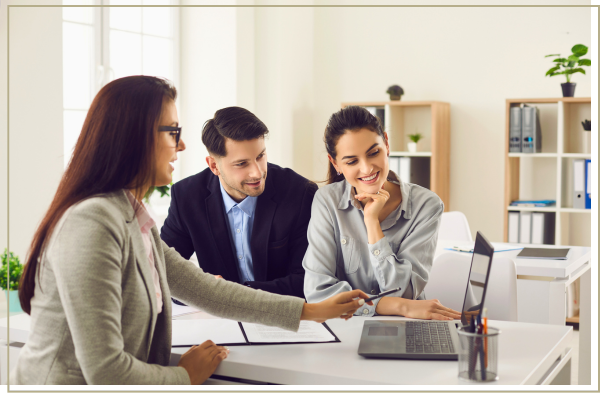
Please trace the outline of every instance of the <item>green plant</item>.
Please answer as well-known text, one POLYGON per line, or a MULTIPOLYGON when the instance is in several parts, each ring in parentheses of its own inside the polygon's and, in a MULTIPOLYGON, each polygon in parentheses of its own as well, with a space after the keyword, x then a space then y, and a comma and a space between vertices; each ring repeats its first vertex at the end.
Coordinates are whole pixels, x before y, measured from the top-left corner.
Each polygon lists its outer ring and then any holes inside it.
POLYGON ((407 135, 411 142, 418 143, 418 141, 422 139, 424 136, 420 133, 415 133, 413 134, 409 134, 407 135))
POLYGON ((396 85, 392 85, 394 86, 391 86, 387 89, 386 93, 393 96, 400 96, 404 94, 404 93, 403 89, 400 86, 396 85))
MULTIPOLYGON (((565 58, 557 58, 552 61, 557 64, 546 72, 546 76, 566 75, 567 84, 568 82, 569 84, 571 75, 575 73, 581 73, 585 74, 585 70, 582 68, 575 68, 576 66, 580 67, 585 66, 591 66, 591 60, 589 59, 579 58, 588 53, 588 47, 582 44, 574 45, 571 50, 573 54, 565 58)), ((544 57, 553 57, 557 56, 560 57, 560 54, 551 54, 544 57)))
POLYGON ((151 196, 154 192, 155 190, 160 193, 161 198, 165 196, 170 197, 169 190, 173 184, 172 182, 168 185, 157 187, 151 186, 147 192, 144 197, 144 201, 149 204, 149 201, 151 196))
POLYGON ((590 121, 586 119, 587 120, 585 120, 581 122, 584 130, 587 131, 591 131, 591 121, 590 121))
POLYGON ((19 281, 21 277, 23 270, 23 266, 20 262, 19 258, 15 256, 11 251, 10 254, 6 248, 1 257, 2 262, 2 266, 0 269, 0 287, 4 290, 18 290, 19 281))

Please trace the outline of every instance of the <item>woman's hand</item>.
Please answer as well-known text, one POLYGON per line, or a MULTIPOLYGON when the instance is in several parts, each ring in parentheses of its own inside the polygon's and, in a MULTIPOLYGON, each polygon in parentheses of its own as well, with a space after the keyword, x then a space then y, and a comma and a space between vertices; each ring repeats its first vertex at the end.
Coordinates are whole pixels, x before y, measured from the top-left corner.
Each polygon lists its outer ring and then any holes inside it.
MULTIPOLYGON (((361 290, 357 289, 352 291, 340 293, 321 302, 311 304, 305 303, 301 315, 301 320, 309 320, 321 323, 328 319, 337 318, 341 318, 347 320, 351 318, 355 311, 363 305, 369 296, 361 290)), ((372 301, 366 304, 372 305, 372 301)))
POLYGON ((190 378, 191 384, 195 385, 204 383, 214 372, 219 364, 226 358, 230 350, 222 346, 216 346, 214 342, 208 340, 200 345, 194 346, 182 355, 178 364, 180 366, 186 369, 190 378))
POLYGON ((384 190, 382 185, 382 188, 376 193, 362 193, 355 195, 355 198, 360 201, 367 200, 363 210, 364 214, 365 224, 368 220, 375 221, 379 221, 379 214, 390 197, 390 193, 388 191, 384 190))
POLYGON ((422 319, 446 320, 461 319, 461 313, 442 305, 437 299, 431 300, 413 300, 396 297, 384 297, 379 302, 376 309, 376 313, 383 315, 401 315, 409 318, 422 319))

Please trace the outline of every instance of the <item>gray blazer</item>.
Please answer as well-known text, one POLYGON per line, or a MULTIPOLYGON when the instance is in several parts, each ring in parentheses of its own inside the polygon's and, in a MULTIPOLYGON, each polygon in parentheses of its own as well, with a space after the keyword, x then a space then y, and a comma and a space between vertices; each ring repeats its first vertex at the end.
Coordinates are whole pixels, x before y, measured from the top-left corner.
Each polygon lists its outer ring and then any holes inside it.
POLYGON ((87 199, 69 208, 57 225, 42 258, 41 267, 31 304, 31 329, 28 341, 21 351, 19 360, 10 375, 10 384, 190 384, 189 376, 183 367, 168 367, 171 350, 171 296, 214 315, 235 320, 261 323, 294 331, 298 329, 304 301, 298 297, 281 296, 245 287, 207 274, 185 259, 161 240, 156 227, 152 228, 153 247, 163 298, 163 311, 158 315, 151 271, 135 213, 124 192, 119 191, 87 199))

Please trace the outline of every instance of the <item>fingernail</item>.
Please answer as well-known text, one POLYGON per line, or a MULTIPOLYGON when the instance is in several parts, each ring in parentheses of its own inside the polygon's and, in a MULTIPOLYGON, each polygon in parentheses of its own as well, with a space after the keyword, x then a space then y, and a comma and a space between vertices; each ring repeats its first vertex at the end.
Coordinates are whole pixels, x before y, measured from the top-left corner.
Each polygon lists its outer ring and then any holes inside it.
POLYGON ((362 305, 366 302, 365 301, 364 299, 360 299, 358 303, 360 304, 358 305, 362 305))

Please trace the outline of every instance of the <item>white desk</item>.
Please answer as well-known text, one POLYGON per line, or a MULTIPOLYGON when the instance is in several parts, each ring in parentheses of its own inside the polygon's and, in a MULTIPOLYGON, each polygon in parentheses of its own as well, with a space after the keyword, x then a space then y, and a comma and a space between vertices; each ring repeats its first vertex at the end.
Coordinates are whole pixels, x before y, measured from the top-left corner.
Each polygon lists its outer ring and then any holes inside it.
MULTIPOLYGON (((568 260, 516 259, 518 251, 498 252, 494 254, 494 258, 509 258, 515 261, 517 276, 517 288, 518 320, 522 322, 559 325, 564 326, 566 322, 566 287, 578 278, 580 279, 579 366, 579 385, 591 384, 591 267, 590 263, 591 249, 587 247, 539 245, 525 245, 529 247, 571 248, 568 260)), ((439 241, 436 256, 448 251, 443 249, 454 246, 474 246, 471 242, 448 241, 439 241)), ((494 243, 492 245, 522 247, 522 245, 501 243, 494 243)))
MULTIPOLYGON (((306 385, 460 385, 470 384, 458 379, 458 361, 430 361, 366 359, 356 354, 365 318, 353 317, 350 321, 335 320, 327 321, 330 327, 340 339, 340 343, 279 345, 265 346, 232 346, 230 354, 216 370, 214 374, 224 377, 279 384, 306 385)), ((502 330, 499 340, 499 380, 485 385, 504 385, 570 383, 571 357, 570 345, 572 333, 572 327, 496 321, 490 321, 490 325, 502 330)), ((11 317, 10 342, 26 342, 29 332, 29 316, 24 314, 11 317)), ((189 348, 172 348, 171 365, 177 365, 179 357, 189 348)), ((7 322, 6 318, 0 320, 0 339, 6 340, 7 322)), ((187 318, 212 318, 207 314, 199 313, 192 316, 181 316, 187 318)), ((376 319, 395 319, 392 317, 376 317, 376 319)))

